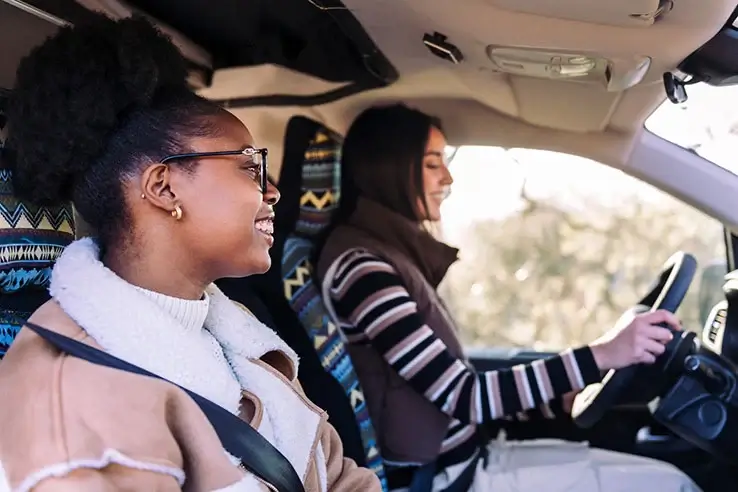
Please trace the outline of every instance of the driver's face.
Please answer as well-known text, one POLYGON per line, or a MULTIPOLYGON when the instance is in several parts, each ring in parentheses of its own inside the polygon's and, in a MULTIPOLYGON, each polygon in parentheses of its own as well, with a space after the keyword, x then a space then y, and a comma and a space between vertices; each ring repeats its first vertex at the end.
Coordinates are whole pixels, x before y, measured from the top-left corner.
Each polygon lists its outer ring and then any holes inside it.
POLYGON ((419 217, 422 220, 439 221, 441 217, 441 205, 450 192, 450 186, 454 182, 445 160, 445 150, 447 143, 445 136, 438 128, 431 127, 424 155, 422 168, 423 176, 424 198, 427 205, 427 211, 425 208, 420 197, 418 199, 417 208, 423 216, 419 217))

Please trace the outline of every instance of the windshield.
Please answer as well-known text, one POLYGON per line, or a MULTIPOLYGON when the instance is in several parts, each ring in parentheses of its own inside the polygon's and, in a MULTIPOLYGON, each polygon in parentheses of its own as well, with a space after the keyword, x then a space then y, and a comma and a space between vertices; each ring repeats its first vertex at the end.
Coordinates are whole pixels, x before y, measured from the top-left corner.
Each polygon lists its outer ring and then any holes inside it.
MULTIPOLYGON (((541 350, 558 350, 591 342, 612 327, 619 315, 646 293, 664 261, 676 251, 685 250, 695 255, 701 266, 725 258, 721 223, 650 185, 613 168, 585 158, 541 150, 464 146, 459 149, 450 168, 454 181, 451 195, 443 206, 440 233, 445 241, 461 248, 460 260, 450 269, 440 291, 459 323, 461 339, 468 348, 499 347, 530 347, 541 350)), ((697 287, 691 290, 678 312, 686 328, 700 332, 707 312, 722 294, 719 285, 713 295, 700 300, 697 287)))
POLYGON ((738 161, 735 156, 738 145, 738 112, 735 108, 738 104, 738 86, 715 87, 702 83, 687 87, 688 99, 684 104, 673 104, 668 99, 646 120, 645 127, 654 134, 684 148, 692 150, 702 157, 738 175, 738 161))

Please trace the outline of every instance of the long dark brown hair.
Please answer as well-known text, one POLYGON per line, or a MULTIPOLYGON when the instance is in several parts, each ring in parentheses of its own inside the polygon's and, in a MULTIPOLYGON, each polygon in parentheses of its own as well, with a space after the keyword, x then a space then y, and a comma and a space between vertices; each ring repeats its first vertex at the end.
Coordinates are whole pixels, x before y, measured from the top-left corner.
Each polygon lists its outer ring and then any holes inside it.
POLYGON ((423 161, 431 127, 442 130, 441 120, 401 104, 373 107, 362 112, 352 124, 346 136, 342 149, 341 182, 341 200, 335 221, 347 220, 353 211, 358 195, 373 200, 410 220, 419 222, 426 216, 425 192, 423 184, 423 161), (424 205, 425 211, 417 210, 418 197, 424 205))
POLYGON ((371 107, 364 111, 355 119, 347 133, 342 147, 341 168, 341 192, 339 206, 330 225, 321 238, 316 257, 320 252, 324 241, 335 227, 349 220, 355 209, 357 201, 360 196, 376 202, 412 221, 420 223, 427 215, 428 207, 426 201, 423 180, 423 159, 432 126, 443 132, 442 123, 439 119, 402 104, 371 107), (425 210, 418 210, 418 197, 425 210))

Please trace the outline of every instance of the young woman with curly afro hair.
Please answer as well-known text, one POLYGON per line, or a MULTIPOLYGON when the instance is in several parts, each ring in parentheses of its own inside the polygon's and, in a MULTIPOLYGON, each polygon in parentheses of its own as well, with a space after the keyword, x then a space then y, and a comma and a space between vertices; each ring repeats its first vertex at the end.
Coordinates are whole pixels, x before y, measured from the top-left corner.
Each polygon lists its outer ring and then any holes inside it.
MULTIPOLYGON (((52 300, 33 314, 29 322, 91 345, 203 396, 246 421, 285 456, 308 492, 381 490, 376 475, 343 458, 342 446, 324 413, 307 400, 296 381, 297 358, 293 351, 269 329, 231 301, 212 283, 215 279, 263 273, 270 267, 274 206, 280 195, 267 179, 266 150, 257 147, 247 127, 229 112, 191 92, 186 83, 185 61, 169 39, 140 17, 114 21, 102 17, 88 25, 64 28, 28 55, 20 65, 8 110, 13 187, 20 198, 42 206, 71 202, 96 235, 73 242, 54 265, 50 289, 52 300)), ((174 490, 235 492, 274 489, 244 469, 240 460, 225 451, 215 431, 193 400, 181 389, 164 381, 102 367, 59 352, 25 326, 0 365, 0 491, 51 491, 174 490)))

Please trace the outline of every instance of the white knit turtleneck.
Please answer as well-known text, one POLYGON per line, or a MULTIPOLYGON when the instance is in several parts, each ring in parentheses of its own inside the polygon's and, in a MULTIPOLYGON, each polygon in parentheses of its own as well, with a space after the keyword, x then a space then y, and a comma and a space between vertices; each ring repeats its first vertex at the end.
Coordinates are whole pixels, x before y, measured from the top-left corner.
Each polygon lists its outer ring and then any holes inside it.
POLYGON ((204 328, 210 305, 210 297, 204 292, 202 300, 189 300, 170 296, 135 286, 136 290, 142 293, 152 300, 181 326, 184 332, 197 339, 198 344, 203 345, 223 367, 228 369, 227 373, 237 382, 237 379, 232 368, 225 357, 222 347, 212 334, 204 328))
POLYGON ((170 296, 149 290, 140 287, 134 286, 137 290, 156 302, 157 305, 164 310, 178 322, 186 332, 197 332, 202 331, 208 312, 210 301, 208 296, 205 292, 201 300, 189 300, 170 296))

